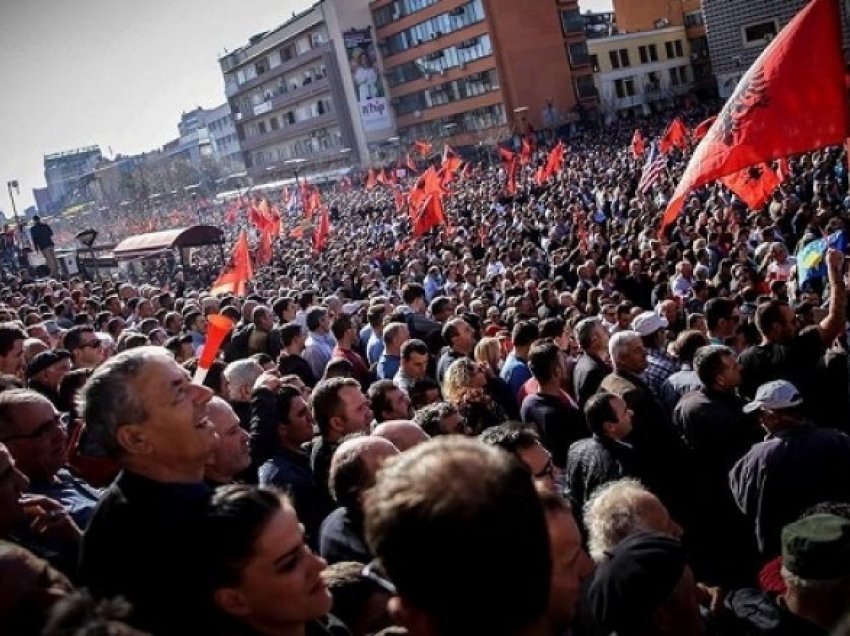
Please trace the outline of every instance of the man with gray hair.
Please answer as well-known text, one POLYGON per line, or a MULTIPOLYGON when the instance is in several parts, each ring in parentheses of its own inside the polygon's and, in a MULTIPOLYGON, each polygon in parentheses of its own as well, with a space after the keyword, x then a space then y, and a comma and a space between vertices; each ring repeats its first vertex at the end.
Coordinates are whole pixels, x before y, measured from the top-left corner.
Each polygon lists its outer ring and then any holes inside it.
POLYGON ((203 513, 210 493, 203 481, 206 465, 213 455, 217 439, 214 426, 207 416, 207 404, 213 395, 211 389, 190 383, 189 375, 164 349, 142 346, 117 355, 98 368, 80 392, 80 408, 93 444, 105 455, 117 460, 124 469, 114 483, 106 490, 82 539, 80 577, 96 599, 122 596, 133 605, 132 626, 158 634, 180 634, 192 632, 201 598, 194 596, 201 587, 196 579, 201 555, 197 553, 203 513))
POLYGON ((682 537, 682 528, 670 515, 663 503, 637 480, 630 478, 623 478, 603 485, 594 492, 584 509, 584 522, 588 538, 588 551, 592 559, 598 563, 606 560, 606 554, 627 537, 640 532, 660 532, 678 539, 682 537))
POLYGON ((683 464, 684 448, 670 421, 669 415, 655 398, 650 388, 641 376, 647 365, 647 352, 640 333, 628 330, 614 334, 609 340, 609 350, 614 369, 601 383, 600 390, 615 394, 622 398, 633 412, 631 433, 626 440, 633 445, 639 462, 647 469, 643 473, 649 487, 676 513, 681 512, 677 506, 684 503, 686 489, 683 464))
POLYGON ((309 364, 314 377, 322 378, 327 364, 331 358, 337 341, 331 333, 331 321, 328 309, 321 307, 312 307, 306 314, 306 325, 309 333, 302 356, 309 364))
POLYGON ((579 406, 583 408, 588 399, 597 392, 602 381, 611 371, 611 367, 607 364, 609 335, 598 316, 582 319, 575 327, 575 337, 582 351, 573 369, 573 380, 574 394, 579 406))
POLYGON ((229 363, 223 373, 227 386, 227 400, 237 415, 243 429, 250 430, 251 416, 251 401, 254 384, 263 372, 263 368, 255 359, 247 358, 229 363))

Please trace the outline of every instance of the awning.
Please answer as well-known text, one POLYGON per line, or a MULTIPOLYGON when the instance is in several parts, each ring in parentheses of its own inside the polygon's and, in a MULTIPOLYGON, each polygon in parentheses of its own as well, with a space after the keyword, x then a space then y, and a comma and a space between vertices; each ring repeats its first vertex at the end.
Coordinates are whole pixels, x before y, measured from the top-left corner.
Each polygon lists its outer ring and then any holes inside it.
POLYGON ((116 260, 128 260, 143 257, 151 257, 166 253, 171 249, 216 244, 222 244, 224 240, 224 234, 222 230, 216 227, 208 225, 197 225, 186 228, 181 228, 137 235, 125 239, 116 245, 113 251, 116 260))

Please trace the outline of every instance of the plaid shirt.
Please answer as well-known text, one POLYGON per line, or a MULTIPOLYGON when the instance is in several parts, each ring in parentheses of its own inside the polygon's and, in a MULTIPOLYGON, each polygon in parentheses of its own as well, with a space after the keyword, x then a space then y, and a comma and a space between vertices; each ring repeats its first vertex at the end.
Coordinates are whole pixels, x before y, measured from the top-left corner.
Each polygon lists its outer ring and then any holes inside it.
POLYGON ((647 369, 644 371, 643 378, 650 388, 655 398, 660 402, 662 401, 662 395, 661 386, 672 374, 680 370, 680 366, 675 358, 671 356, 662 349, 647 349, 647 369))

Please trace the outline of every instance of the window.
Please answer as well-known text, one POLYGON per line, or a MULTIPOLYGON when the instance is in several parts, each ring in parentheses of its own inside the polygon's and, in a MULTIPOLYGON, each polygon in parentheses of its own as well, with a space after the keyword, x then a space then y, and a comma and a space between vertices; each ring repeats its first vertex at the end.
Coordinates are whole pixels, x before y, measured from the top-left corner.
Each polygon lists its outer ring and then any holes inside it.
POLYGON ((609 57, 611 64, 612 68, 616 69, 620 68, 620 62, 619 53, 617 50, 609 51, 609 57))
POLYGON ((667 71, 669 72, 670 84, 673 86, 677 86, 679 83, 679 76, 677 68, 671 68, 667 71))
POLYGON ((575 92, 578 98, 583 99, 594 98, 597 94, 596 88, 593 79, 593 75, 584 75, 573 78, 573 83, 575 92))
POLYGON ((631 97, 635 95, 635 91, 634 78, 630 77, 615 80, 615 91, 618 98, 622 99, 627 97, 631 97))
POLYGON ((778 23, 776 19, 768 21, 746 25, 742 27, 743 45, 746 47, 760 47, 766 45, 778 33, 778 23))
POLYGON ((584 20, 579 11, 579 9, 574 9, 561 11, 561 21, 563 33, 566 35, 570 34, 583 33, 585 28, 584 20))
POLYGON ((279 128, 279 122, 277 117, 272 117, 270 120, 270 126, 271 130, 278 130, 279 128))
POLYGON ((674 48, 673 46, 673 42, 667 41, 669 42, 665 42, 665 47, 667 59, 673 59, 675 56, 674 48))
POLYGON ((598 57, 596 54, 592 54, 591 56, 590 54, 590 60, 593 72, 598 73, 600 69, 599 68, 599 64, 598 57))
POLYGON ((586 42, 580 42, 576 43, 568 44, 568 55, 571 68, 575 68, 580 66, 587 65, 590 61, 586 42))
POLYGON ((265 134, 266 130, 266 125, 264 121, 259 121, 257 125, 259 134, 265 134))
POLYGON ((704 24, 704 20, 703 16, 702 11, 695 11, 684 15, 684 23, 685 27, 692 27, 702 25, 704 24))
POLYGON ((648 47, 649 57, 650 61, 654 62, 658 61, 658 53, 656 44, 649 44, 648 47))
POLYGON ((677 40, 674 42, 675 52, 677 57, 684 57, 683 45, 681 40, 677 40))
POLYGON ((683 84, 687 84, 689 80, 688 77, 688 66, 680 66, 679 69, 680 82, 683 84))
POLYGON ((264 74, 266 71, 266 63, 267 62, 263 61, 262 62, 258 62, 255 66, 255 71, 258 76, 264 74))
POLYGON ((648 56, 647 47, 642 45, 643 46, 639 46, 639 56, 641 64, 645 64, 648 63, 648 56))

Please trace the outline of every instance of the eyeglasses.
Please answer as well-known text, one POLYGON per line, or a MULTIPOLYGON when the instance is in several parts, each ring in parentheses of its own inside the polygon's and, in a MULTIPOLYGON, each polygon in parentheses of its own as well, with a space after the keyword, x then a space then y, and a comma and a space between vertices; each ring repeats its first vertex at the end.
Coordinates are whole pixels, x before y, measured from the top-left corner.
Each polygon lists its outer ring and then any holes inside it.
POLYGON ((373 560, 361 570, 361 577, 374 583, 384 591, 391 595, 395 596, 398 594, 397 589, 393 583, 389 580, 377 560, 373 560))
POLYGON ((96 339, 90 342, 81 344, 80 343, 79 348, 86 348, 99 349, 103 347, 103 343, 98 339, 96 339))
POLYGON ((541 471, 540 471, 532 476, 537 479, 544 478, 550 478, 554 476, 555 468, 551 456, 549 456, 547 462, 541 471))
POLYGON ((39 425, 29 433, 10 436, 2 438, 3 442, 18 440, 30 440, 37 439, 57 428, 66 433, 69 421, 69 414, 63 413, 55 416, 50 420, 39 425))

